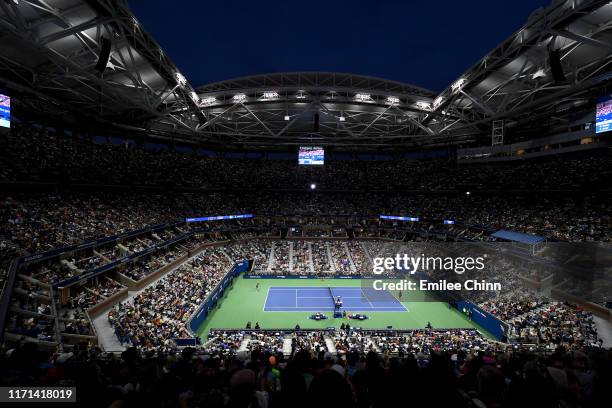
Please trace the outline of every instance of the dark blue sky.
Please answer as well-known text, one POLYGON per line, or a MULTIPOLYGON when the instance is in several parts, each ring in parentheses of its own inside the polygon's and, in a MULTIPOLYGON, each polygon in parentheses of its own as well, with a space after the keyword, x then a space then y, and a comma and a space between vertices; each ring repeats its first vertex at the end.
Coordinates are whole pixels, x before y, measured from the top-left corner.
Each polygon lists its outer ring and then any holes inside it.
POLYGON ((550 0, 475 0, 465 1, 351 0, 270 1, 200 0, 170 1, 128 0, 133 12, 194 86, 236 77, 264 73, 292 71, 321 71, 344 72, 376 76, 410 83, 437 91, 441 90, 494 47, 525 23, 532 11, 549 4, 550 0))

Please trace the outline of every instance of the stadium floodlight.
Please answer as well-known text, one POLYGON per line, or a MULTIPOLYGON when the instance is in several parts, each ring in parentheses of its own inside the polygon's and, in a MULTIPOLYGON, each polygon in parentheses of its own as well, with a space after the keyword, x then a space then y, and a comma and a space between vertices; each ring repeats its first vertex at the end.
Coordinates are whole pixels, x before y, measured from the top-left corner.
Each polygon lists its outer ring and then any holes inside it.
POLYGON ((216 98, 211 96, 212 97, 207 97, 200 100, 200 105, 208 106, 213 104, 217 102, 216 98))
POLYGON ((421 101, 417 101, 416 104, 417 108, 424 110, 431 110, 431 105, 429 102, 421 101))
POLYGON ((289 115, 285 115, 284 118, 285 121, 289 121, 290 120, 290 116, 289 115))
POLYGON ((199 100, 199 98, 198 94, 194 91, 193 90, 190 94, 190 96, 194 103, 198 104, 199 100))
POLYGON ((242 94, 237 94, 232 97, 234 98, 232 98, 235 103, 241 103, 245 101, 246 101, 247 97, 245 94, 241 93, 242 94))
POLYGON ((185 77, 180 72, 176 72, 175 74, 175 78, 178 85, 182 87, 184 87, 187 83, 187 81, 185 77))
POLYGON ((443 103, 444 99, 442 96, 438 96, 433 102, 433 108, 435 109, 441 105, 443 103))
POLYGON ((367 102, 371 101, 371 96, 370 94, 360 93, 356 93, 354 99, 360 102, 367 102))
POLYGON ((398 97, 392 96, 388 96, 386 100, 387 104, 392 105, 397 105, 400 103, 400 99, 398 97))
POLYGON ((467 81, 466 78, 459 78, 458 80, 454 82, 451 86, 452 92, 454 93, 460 90, 462 90, 461 89, 467 81))
POLYGON ((274 99, 278 98, 279 96, 278 92, 274 91, 266 91, 264 92, 263 93, 263 99, 267 100, 274 99))
POLYGON ((532 79, 538 79, 536 78, 546 77, 546 73, 545 73, 544 69, 540 68, 532 75, 532 79))
POLYGON ((344 116, 340 116, 339 119, 340 122, 342 122, 346 121, 346 117, 344 116))
POLYGON ((316 184, 315 183, 311 183, 310 185, 310 189, 313 190, 317 189, 316 188, 316 184))

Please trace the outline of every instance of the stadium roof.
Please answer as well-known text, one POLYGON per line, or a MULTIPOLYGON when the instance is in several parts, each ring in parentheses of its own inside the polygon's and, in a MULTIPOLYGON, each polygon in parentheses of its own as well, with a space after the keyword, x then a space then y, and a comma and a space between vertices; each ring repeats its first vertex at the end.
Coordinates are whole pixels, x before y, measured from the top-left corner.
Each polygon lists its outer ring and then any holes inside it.
POLYGON ((27 111, 43 114, 48 118, 136 131, 158 138, 190 141, 219 146, 284 147, 308 143, 356 149, 365 148, 390 149, 490 142, 493 120, 503 120, 506 131, 528 137, 540 136, 545 132, 562 131, 592 115, 594 99, 610 82, 612 47, 612 5, 609 1, 585 0, 555 1, 549 6, 532 14, 525 25, 490 52, 439 94, 419 87, 387 80, 348 74, 311 72, 261 75, 230 80, 194 88, 121 1, 61 0, 51 2, 33 1, 0 1, 0 82, 27 111), (112 42, 109 64, 102 74, 94 69, 105 37, 112 42), (549 51, 558 51, 565 80, 553 79, 549 51))

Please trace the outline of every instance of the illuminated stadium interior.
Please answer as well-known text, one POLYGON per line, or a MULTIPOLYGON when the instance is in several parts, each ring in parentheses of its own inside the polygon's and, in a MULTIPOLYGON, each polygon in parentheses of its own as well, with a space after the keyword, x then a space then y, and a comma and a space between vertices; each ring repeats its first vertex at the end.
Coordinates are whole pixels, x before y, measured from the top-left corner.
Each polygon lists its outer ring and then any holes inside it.
POLYGON ((0 402, 41 400, 95 407, 160 407, 393 406, 400 392, 407 404, 462 407, 607 407, 612 375, 612 48, 612 2, 591 0, 555 1, 525 17, 525 23, 440 91, 370 75, 312 71, 259 74, 204 84, 192 84, 124 1, 57 0, 51 2, 0 0, 0 142, 1 225, 0 236, 0 402))

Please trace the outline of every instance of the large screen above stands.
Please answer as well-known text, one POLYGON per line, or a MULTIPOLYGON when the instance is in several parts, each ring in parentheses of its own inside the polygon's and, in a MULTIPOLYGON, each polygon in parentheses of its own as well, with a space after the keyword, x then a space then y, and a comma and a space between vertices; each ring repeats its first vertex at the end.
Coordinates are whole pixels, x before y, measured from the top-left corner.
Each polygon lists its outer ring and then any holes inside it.
POLYGON ((605 132, 612 131, 612 96, 599 99, 597 104, 596 111, 596 133, 601 133, 605 132))
POLYGON ((323 147, 305 147, 301 146, 299 150, 298 161, 299 165, 324 165, 324 151, 323 147))
POLYGON ((10 128, 10 97, 6 95, 0 94, 0 127, 6 128, 10 128))

